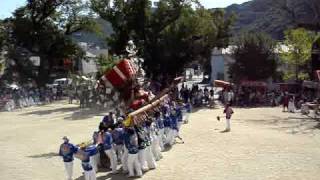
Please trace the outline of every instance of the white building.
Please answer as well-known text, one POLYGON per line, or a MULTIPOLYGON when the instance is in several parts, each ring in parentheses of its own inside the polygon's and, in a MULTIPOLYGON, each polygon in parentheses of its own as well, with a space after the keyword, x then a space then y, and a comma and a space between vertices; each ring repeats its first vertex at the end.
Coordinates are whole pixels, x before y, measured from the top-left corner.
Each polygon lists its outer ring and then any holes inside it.
POLYGON ((97 46, 88 45, 88 43, 80 42, 79 45, 86 53, 86 55, 84 59, 82 59, 80 64, 79 65, 79 70, 84 74, 88 74, 97 73, 98 71, 97 58, 101 55, 109 56, 108 55, 108 50, 106 49, 101 49, 97 46))
POLYGON ((230 46, 226 48, 219 48, 221 49, 215 48, 213 49, 211 57, 211 82, 213 82, 215 80, 220 80, 229 81, 229 72, 228 74, 229 69, 229 65, 235 61, 231 56, 234 46, 230 46))
MULTIPOLYGON (((221 80, 228 81, 230 80, 230 76, 228 72, 230 64, 235 62, 235 60, 232 56, 233 52, 236 47, 237 46, 228 46, 227 48, 223 48, 217 49, 219 48, 215 48, 212 50, 211 61, 211 83, 215 80, 221 80)), ((278 54, 285 52, 288 52, 291 48, 287 46, 279 43, 275 49, 274 50, 275 53, 278 54)), ((287 64, 280 63, 277 70, 278 71, 284 72, 290 68, 287 64)))

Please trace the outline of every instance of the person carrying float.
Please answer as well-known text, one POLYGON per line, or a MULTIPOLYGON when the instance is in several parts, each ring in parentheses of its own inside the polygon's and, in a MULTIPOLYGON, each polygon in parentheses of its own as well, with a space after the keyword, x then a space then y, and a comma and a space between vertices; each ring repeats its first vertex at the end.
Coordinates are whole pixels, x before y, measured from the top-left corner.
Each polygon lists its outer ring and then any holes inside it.
POLYGON ((126 127, 124 130, 124 140, 125 148, 126 148, 128 152, 127 163, 126 161, 126 166, 128 169, 129 173, 128 177, 132 177, 136 176, 141 177, 142 175, 142 170, 140 162, 138 156, 139 148, 138 141, 138 137, 136 133, 134 128, 126 127))
POLYGON ((161 152, 162 151, 164 150, 164 127, 163 118, 160 116, 162 116, 160 112, 156 112, 155 115, 155 124, 157 131, 158 139, 161 152))
POLYGON ((159 137, 158 134, 159 134, 159 130, 156 126, 156 123, 154 122, 150 122, 150 133, 152 141, 151 144, 151 148, 153 156, 156 161, 158 161, 163 158, 162 153, 161 155, 161 150, 159 137))
POLYGON ((180 137, 179 132, 179 116, 177 116, 177 112, 176 110, 172 110, 170 117, 171 121, 170 120, 171 136, 172 136, 170 140, 170 145, 173 145, 175 142, 175 138, 181 139, 182 143, 184 143, 182 138, 180 137))
POLYGON ((171 118, 167 113, 166 115, 165 113, 163 122, 164 126, 164 130, 165 138, 164 144, 167 145, 171 145, 171 143, 173 140, 173 133, 171 127, 171 118))
POLYGON ((105 153, 108 157, 110 160, 110 167, 112 171, 113 174, 116 174, 117 172, 117 159, 116 154, 113 147, 113 143, 112 134, 110 132, 111 130, 109 129, 108 131, 104 133, 103 144, 104 149, 105 153))
POLYGON ((185 124, 187 124, 189 120, 189 116, 192 111, 192 106, 190 102, 186 103, 184 106, 184 110, 187 112, 183 114, 183 120, 185 124))
POLYGON ((96 180, 96 172, 93 167, 91 162, 90 161, 90 157, 89 153, 85 152, 85 147, 81 147, 79 151, 78 151, 76 155, 77 155, 77 157, 81 160, 81 164, 84 171, 84 176, 85 180, 96 180))
POLYGON ((152 148, 152 144, 153 140, 151 134, 151 122, 152 121, 148 120, 144 123, 143 127, 144 125, 144 131, 146 134, 147 143, 146 144, 146 159, 148 166, 149 169, 154 169, 156 168, 156 164, 155 159, 153 155, 152 148))
POLYGON ((124 146, 123 148, 124 143, 123 136, 124 131, 122 127, 121 128, 121 124, 118 124, 114 130, 112 131, 112 135, 114 146, 115 152, 117 156, 117 161, 119 162, 121 161, 124 149, 123 150, 124 146))
POLYGON ((183 123, 183 118, 182 107, 179 105, 178 104, 175 108, 177 121, 178 125, 177 123, 178 129, 180 129, 183 123))
POLYGON ((69 144, 69 139, 65 136, 62 138, 64 142, 60 145, 59 154, 61 156, 62 156, 65 167, 66 175, 66 179, 68 180, 72 180, 73 172, 73 168, 74 154, 78 152, 78 148, 72 144, 70 142, 69 144))
POLYGON ((146 172, 147 171, 149 170, 148 165, 146 158, 146 154, 147 140, 146 134, 143 128, 138 126, 135 126, 135 130, 137 134, 138 140, 138 148, 139 146, 138 158, 140 162, 142 171, 146 172))

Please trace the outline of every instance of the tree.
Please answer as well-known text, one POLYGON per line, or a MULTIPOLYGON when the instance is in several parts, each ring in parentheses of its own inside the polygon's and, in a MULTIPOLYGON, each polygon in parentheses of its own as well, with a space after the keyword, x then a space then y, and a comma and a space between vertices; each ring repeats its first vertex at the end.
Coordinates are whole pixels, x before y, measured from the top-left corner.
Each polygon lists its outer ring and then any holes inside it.
POLYGON ((111 48, 111 53, 122 54, 129 39, 133 39, 139 49, 139 53, 145 60, 145 67, 149 76, 156 76, 160 74, 166 74, 173 76, 180 73, 188 62, 195 61, 202 61, 206 60, 210 57, 213 46, 225 46, 229 35, 225 30, 229 30, 233 17, 225 18, 224 13, 220 11, 216 11, 212 12, 201 7, 196 0, 160 0, 157 8, 152 8, 150 0, 138 0, 132 1, 114 0, 112 5, 107 1, 91 0, 93 10, 102 18, 111 23, 115 33, 107 40, 111 48), (197 4, 197 9, 192 8, 192 4, 197 4), (221 37, 221 41, 216 40, 221 37))
POLYGON ((44 85, 49 79, 49 75, 53 70, 58 71, 66 71, 63 69, 55 69, 52 67, 61 67, 63 59, 68 59, 75 60, 80 58, 83 54, 82 50, 73 42, 69 35, 80 30, 91 30, 95 29, 96 25, 88 15, 89 9, 81 0, 61 0, 57 1, 47 0, 28 0, 26 6, 20 8, 15 11, 13 18, 7 19, 7 28, 10 29, 9 50, 10 59, 14 60, 16 65, 11 70, 19 72, 22 77, 35 79, 39 85, 44 85), (30 55, 39 56, 41 60, 38 71, 32 71, 34 68, 28 59, 21 57, 21 54, 26 52, 30 55))
POLYGON ((277 64, 275 60, 275 55, 274 51, 275 47, 275 43, 272 38, 264 34, 259 33, 255 33, 249 32, 251 33, 244 33, 237 39, 235 41, 236 48, 234 50, 234 54, 235 62, 230 65, 229 73, 234 82, 238 82, 244 79, 249 80, 265 80, 275 75, 277 64))
POLYGON ((1 76, 2 75, 5 64, 4 60, 2 59, 3 49, 3 45, 4 47, 6 37, 5 28, 1 20, 0 21, 0 78, 1 76))
POLYGON ((2 49, 3 48, 6 37, 5 36, 5 28, 1 20, 0 21, 0 53, 2 49))
POLYGON ((100 55, 97 60, 97 64, 99 65, 99 73, 102 74, 108 70, 112 69, 117 63, 119 60, 119 58, 118 57, 108 56, 108 57, 104 55, 100 55))
POLYGON ((312 45, 315 39, 315 34, 307 31, 306 30, 302 28, 298 28, 298 29, 289 30, 285 32, 285 39, 284 43, 288 48, 288 50, 282 51, 281 54, 281 58, 285 64, 289 65, 289 69, 288 70, 285 74, 285 78, 286 80, 295 78, 295 80, 303 80, 308 79, 308 70, 310 69, 308 65, 310 61, 311 57, 311 55, 312 45))

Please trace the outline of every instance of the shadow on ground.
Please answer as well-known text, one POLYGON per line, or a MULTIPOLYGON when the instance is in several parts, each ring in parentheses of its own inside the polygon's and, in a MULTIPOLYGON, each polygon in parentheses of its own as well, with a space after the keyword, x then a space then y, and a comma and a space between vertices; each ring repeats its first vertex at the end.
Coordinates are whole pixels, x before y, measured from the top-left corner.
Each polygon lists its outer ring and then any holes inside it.
POLYGON ((49 115, 57 113, 57 114, 66 113, 70 113, 65 115, 67 116, 63 118, 66 120, 81 120, 91 118, 95 116, 102 116, 106 115, 109 111, 105 109, 93 108, 85 108, 81 109, 78 107, 64 107, 60 108, 56 108, 48 110, 40 110, 19 114, 22 116, 29 115, 33 115, 42 116, 49 115))
POLYGON ((207 106, 202 106, 204 107, 193 107, 192 109, 192 113, 197 113, 198 111, 205 110, 211 110, 220 109, 220 107, 218 106, 211 107, 207 106))
POLYGON ((110 111, 104 109, 98 110, 100 109, 95 109, 91 108, 89 109, 78 109, 77 111, 73 112, 71 116, 68 116, 63 119, 68 120, 81 120, 91 118, 95 116, 99 116, 104 117, 102 116, 108 115, 106 114, 110 111))
POLYGON ((47 153, 35 155, 27 156, 29 158, 46 158, 47 159, 59 156, 59 154, 58 153, 50 152, 52 153, 47 153))
POLYGON ((320 130, 320 124, 319 120, 311 117, 307 116, 304 117, 297 114, 291 114, 294 116, 290 116, 286 118, 282 118, 277 116, 272 116, 271 119, 247 119, 243 121, 246 122, 271 126, 272 129, 284 131, 294 134, 302 133, 303 134, 313 134, 314 129, 315 130, 320 130))
MULTIPOLYGON (((103 176, 99 176, 95 179, 98 180, 130 180, 139 179, 138 177, 130 178, 127 177, 127 175, 119 173, 120 174, 109 174, 111 173, 108 174, 103 176)), ((84 176, 81 176, 75 179, 76 180, 85 180, 84 176)))
POLYGON ((46 115, 54 113, 63 113, 73 111, 75 111, 79 109, 78 107, 66 107, 64 108, 57 108, 49 110, 42 110, 29 112, 21 114, 21 116, 28 115, 40 115, 38 116, 46 115))

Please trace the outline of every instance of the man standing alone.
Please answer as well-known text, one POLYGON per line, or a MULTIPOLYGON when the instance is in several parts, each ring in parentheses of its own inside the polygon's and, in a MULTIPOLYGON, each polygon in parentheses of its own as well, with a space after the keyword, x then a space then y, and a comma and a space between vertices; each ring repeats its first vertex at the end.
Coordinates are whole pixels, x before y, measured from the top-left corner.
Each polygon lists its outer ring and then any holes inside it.
POLYGON ((226 128, 224 132, 229 132, 231 130, 230 125, 231 127, 231 122, 230 122, 232 114, 234 113, 230 105, 230 104, 227 103, 225 107, 224 112, 226 115, 226 128))

